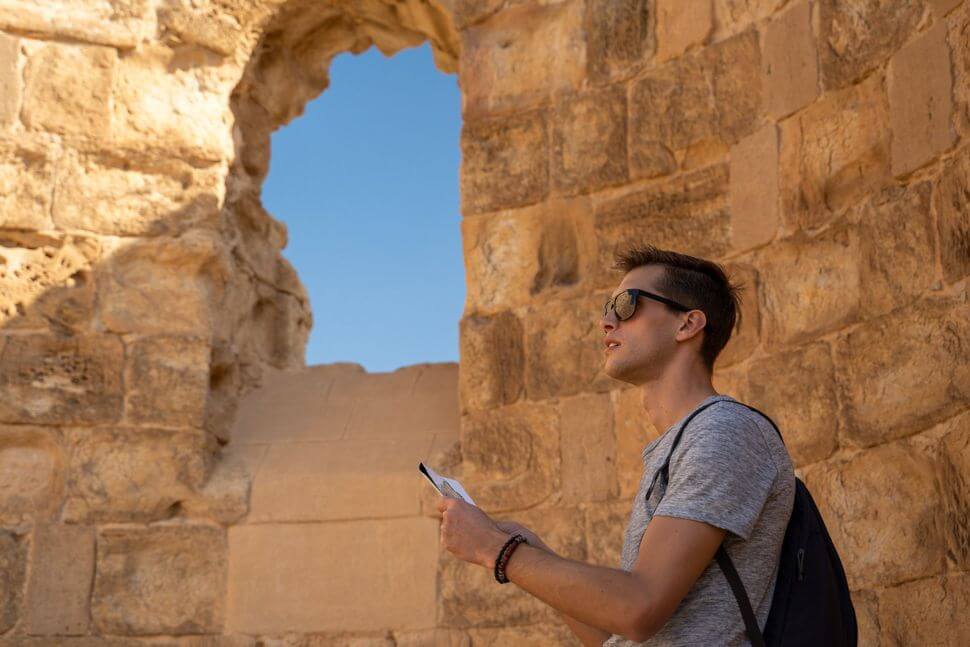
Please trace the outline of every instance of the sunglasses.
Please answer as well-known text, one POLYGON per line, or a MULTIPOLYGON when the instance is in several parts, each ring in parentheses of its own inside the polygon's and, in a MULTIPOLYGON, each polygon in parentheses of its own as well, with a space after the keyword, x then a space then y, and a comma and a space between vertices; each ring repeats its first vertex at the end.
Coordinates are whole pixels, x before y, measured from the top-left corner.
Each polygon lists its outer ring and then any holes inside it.
POLYGON ((618 320, 623 321, 635 315, 638 297, 645 297, 659 302, 679 311, 688 312, 692 309, 668 298, 638 289, 633 288, 627 289, 608 299, 604 307, 604 316, 607 316, 612 309, 615 312, 618 320))

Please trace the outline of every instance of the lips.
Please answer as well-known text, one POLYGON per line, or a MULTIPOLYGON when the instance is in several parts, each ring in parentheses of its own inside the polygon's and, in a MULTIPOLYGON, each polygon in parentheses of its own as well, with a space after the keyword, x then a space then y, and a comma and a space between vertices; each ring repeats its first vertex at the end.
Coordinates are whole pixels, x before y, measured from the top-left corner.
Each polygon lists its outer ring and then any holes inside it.
POLYGON ((604 350, 608 352, 617 348, 621 345, 618 340, 609 338, 604 338, 604 350))

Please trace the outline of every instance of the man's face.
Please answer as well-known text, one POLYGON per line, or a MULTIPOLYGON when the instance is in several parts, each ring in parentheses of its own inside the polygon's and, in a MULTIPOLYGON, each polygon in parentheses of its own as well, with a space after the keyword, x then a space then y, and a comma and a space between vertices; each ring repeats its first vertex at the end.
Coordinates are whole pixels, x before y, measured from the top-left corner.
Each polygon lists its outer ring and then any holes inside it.
MULTIPOLYGON (((605 359, 604 371, 612 378, 632 384, 641 384, 660 376, 678 346, 675 336, 685 317, 685 313, 675 311, 663 304, 648 298, 639 297, 633 317, 620 322, 613 310, 601 317, 600 326, 604 333, 603 348, 605 359)), ((664 296, 670 296, 657 289, 663 270, 662 266, 650 265, 636 268, 627 273, 619 285, 613 292, 613 296, 629 288, 636 288, 664 296)))

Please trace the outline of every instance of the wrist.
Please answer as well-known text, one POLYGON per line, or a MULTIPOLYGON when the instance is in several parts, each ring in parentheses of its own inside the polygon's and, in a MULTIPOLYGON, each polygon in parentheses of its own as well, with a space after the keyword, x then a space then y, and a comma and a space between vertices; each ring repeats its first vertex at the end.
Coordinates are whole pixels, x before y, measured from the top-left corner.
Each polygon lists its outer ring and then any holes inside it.
POLYGON ((484 544, 482 552, 479 556, 478 562, 481 566, 492 569, 501 550, 511 536, 511 534, 500 531, 495 531, 484 544))

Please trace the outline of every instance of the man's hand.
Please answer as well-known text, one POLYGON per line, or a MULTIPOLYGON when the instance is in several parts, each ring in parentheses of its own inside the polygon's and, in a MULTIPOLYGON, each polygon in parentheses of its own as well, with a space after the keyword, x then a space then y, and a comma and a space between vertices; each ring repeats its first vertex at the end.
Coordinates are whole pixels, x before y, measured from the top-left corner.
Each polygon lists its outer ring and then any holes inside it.
POLYGON ((452 498, 443 497, 438 501, 437 510, 443 514, 440 530, 440 545, 462 560, 480 565, 491 569, 499 552, 509 536, 487 515, 477 507, 452 498))

